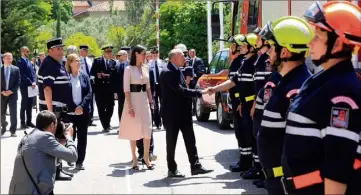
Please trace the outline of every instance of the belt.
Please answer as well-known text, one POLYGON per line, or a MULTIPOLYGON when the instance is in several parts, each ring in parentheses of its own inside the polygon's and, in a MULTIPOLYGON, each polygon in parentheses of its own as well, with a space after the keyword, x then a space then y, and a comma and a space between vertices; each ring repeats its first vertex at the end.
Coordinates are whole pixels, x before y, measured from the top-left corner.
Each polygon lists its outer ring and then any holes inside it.
POLYGON ((262 169, 262 171, 266 179, 270 179, 279 177, 283 176, 283 171, 282 166, 278 166, 280 167, 276 167, 267 169, 262 169))
POLYGON ((146 84, 140 85, 142 84, 130 84, 130 92, 145 92, 146 90, 146 84))
POLYGON ((245 97, 245 101, 247 102, 251 101, 255 99, 255 95, 253 95, 245 97))
POLYGON ((320 171, 318 170, 309 173, 293 177, 289 177, 287 178, 283 177, 282 176, 281 181, 285 194, 288 194, 288 192, 307 187, 317 184, 323 183, 323 180, 320 175, 320 171))

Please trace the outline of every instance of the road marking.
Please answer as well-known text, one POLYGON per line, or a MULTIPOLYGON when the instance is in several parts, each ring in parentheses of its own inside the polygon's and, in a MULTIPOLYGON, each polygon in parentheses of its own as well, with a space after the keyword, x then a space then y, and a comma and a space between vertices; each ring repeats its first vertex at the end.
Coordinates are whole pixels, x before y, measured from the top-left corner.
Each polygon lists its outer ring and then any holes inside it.
POLYGON ((125 172, 126 181, 127 185, 127 194, 133 194, 131 192, 130 177, 129 173, 129 169, 126 169, 125 172))

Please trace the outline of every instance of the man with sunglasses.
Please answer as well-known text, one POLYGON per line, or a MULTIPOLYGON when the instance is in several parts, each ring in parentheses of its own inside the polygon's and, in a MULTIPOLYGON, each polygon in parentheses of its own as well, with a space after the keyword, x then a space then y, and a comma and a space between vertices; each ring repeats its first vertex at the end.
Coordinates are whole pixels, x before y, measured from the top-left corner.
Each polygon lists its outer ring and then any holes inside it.
POLYGON ((291 16, 287 16, 276 20, 267 24, 260 33, 260 36, 271 44, 271 48, 267 52, 270 60, 270 64, 280 68, 280 72, 282 79, 272 91, 272 95, 268 94, 263 94, 270 97, 266 103, 264 110, 261 125, 258 132, 257 143, 260 162, 263 168, 262 170, 266 179, 266 188, 269 195, 277 195, 284 194, 280 180, 283 175, 281 164, 281 158, 283 147, 283 139, 285 132, 287 111, 292 100, 306 79, 312 76, 305 64, 305 55, 308 50, 307 43, 312 39, 313 35, 312 29, 305 21, 300 18, 291 16))
MULTIPOLYGON (((259 35, 261 28, 256 28, 254 32, 257 36, 256 46, 258 53, 258 58, 254 64, 255 68, 253 79, 254 79, 254 86, 255 94, 258 95, 258 92, 264 87, 267 80, 271 73, 272 73, 270 69, 267 69, 267 65, 266 60, 268 60, 268 56, 266 53, 270 47, 267 41, 263 39, 259 35)), ((249 170, 243 175, 243 179, 262 179, 261 167, 258 156, 256 140, 253 140, 252 147, 253 158, 254 162, 253 167, 249 170)), ((260 100, 259 98, 253 101, 253 105, 251 111, 251 116, 253 119, 253 134, 256 139, 258 133, 258 129, 260 125, 261 120, 254 120, 254 113, 256 104, 256 100, 260 100)), ((258 115, 258 119, 262 117, 263 113, 262 115, 258 115)), ((264 182, 256 182, 261 184, 264 182)))
POLYGON ((252 133, 252 121, 250 113, 253 103, 255 97, 253 84, 254 64, 257 59, 256 50, 256 44, 257 36, 253 33, 249 33, 251 34, 242 35, 234 37, 234 41, 236 41, 240 46, 240 55, 244 56, 241 66, 237 72, 237 74, 230 79, 223 83, 214 87, 208 88, 210 94, 215 92, 227 90, 233 87, 237 86, 237 90, 239 93, 240 104, 236 107, 233 108, 233 112, 237 112, 242 118, 242 126, 240 132, 236 132, 236 136, 238 140, 241 155, 240 156, 241 162, 237 171, 245 172, 251 168, 253 159, 252 156, 252 143, 254 140, 252 133))
POLYGON ((323 70, 313 76, 305 82, 290 108, 286 125, 286 133, 284 139, 284 149, 282 157, 282 163, 284 174, 282 181, 285 190, 290 194, 361 194, 361 163, 360 159, 361 153, 360 139, 361 123, 361 85, 356 75, 351 59, 353 49, 357 46, 361 46, 361 9, 350 2, 344 1, 332 1, 321 5, 317 1, 305 12, 304 17, 314 28, 315 35, 309 43, 311 59, 316 66, 322 66, 323 70))
POLYGON ((101 49, 104 51, 103 56, 95 59, 91 68, 90 74, 94 79, 94 86, 93 90, 95 91, 95 99, 98 110, 98 115, 101 122, 103 128, 103 132, 107 132, 111 129, 110 124, 111 118, 113 114, 114 104, 114 100, 116 96, 116 87, 113 86, 117 82, 116 78, 116 61, 112 59, 112 53, 113 45, 106 45, 101 49))

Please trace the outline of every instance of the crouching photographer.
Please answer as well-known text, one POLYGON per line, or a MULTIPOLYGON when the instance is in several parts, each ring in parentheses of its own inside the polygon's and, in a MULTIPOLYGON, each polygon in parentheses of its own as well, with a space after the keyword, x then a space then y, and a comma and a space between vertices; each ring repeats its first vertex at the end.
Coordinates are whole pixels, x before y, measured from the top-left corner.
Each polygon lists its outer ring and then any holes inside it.
POLYGON ((72 140, 73 140, 73 133, 72 128, 66 128, 64 124, 60 122, 58 123, 56 115, 50 111, 44 110, 39 113, 36 120, 36 128, 28 131, 19 144, 15 161, 13 175, 10 183, 9 194, 45 194, 43 195, 53 194, 56 170, 56 160, 61 159, 70 162, 75 162, 78 156, 76 147, 72 140), (64 136, 58 141, 55 136, 57 129, 62 131, 64 136), (57 128, 57 126, 61 126, 62 128, 57 128))

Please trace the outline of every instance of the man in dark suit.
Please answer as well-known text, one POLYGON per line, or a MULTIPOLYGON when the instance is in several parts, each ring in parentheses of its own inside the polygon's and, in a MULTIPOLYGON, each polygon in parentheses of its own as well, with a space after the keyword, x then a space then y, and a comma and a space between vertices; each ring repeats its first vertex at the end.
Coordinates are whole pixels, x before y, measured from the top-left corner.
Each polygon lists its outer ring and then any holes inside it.
POLYGON ((10 130, 12 137, 16 137, 17 117, 17 106, 18 90, 21 81, 19 68, 11 64, 13 60, 13 57, 11 53, 5 53, 3 57, 4 64, 1 68, 1 123, 2 127, 1 134, 2 135, 6 132, 6 128, 7 124, 6 119, 6 109, 9 104, 10 110, 10 119, 11 123, 10 130))
POLYGON ((159 103, 161 99, 161 95, 160 78, 160 73, 163 67, 162 68, 162 63, 159 59, 158 54, 159 56, 158 51, 156 47, 151 50, 152 59, 149 65, 149 76, 151 91, 153 98, 154 107, 152 110, 152 120, 154 121, 154 125, 159 129, 161 128, 161 119, 159 111, 160 111, 159 107, 159 103))
POLYGON ((128 55, 127 51, 123 50, 121 50, 117 53, 116 58, 117 56, 116 69, 116 76, 114 80, 114 84, 117 95, 118 103, 118 113, 119 121, 121 121, 121 117, 124 105, 125 98, 123 86, 123 82, 124 70, 127 65, 128 67, 128 55))
POLYGON ((207 170, 200 164, 197 152, 196 143, 193 126, 191 110, 192 106, 192 97, 200 97, 208 91, 204 90, 196 90, 187 88, 186 81, 179 68, 180 67, 184 66, 185 60, 182 50, 178 49, 173 49, 169 54, 169 62, 166 68, 163 69, 160 79, 161 81, 162 98, 161 105, 161 114, 166 132, 167 155, 168 173, 168 177, 185 177, 178 171, 174 156, 175 158, 175 151, 179 130, 182 132, 191 168, 191 175, 203 174, 211 172, 213 170, 207 170))
POLYGON ((33 98, 35 97, 28 97, 28 87, 30 87, 34 89, 36 86, 36 77, 35 72, 30 61, 28 59, 30 51, 29 50, 26 46, 24 46, 20 48, 21 56, 22 57, 18 59, 17 64, 18 68, 20 69, 21 79, 20 89, 22 98, 21 103, 20 116, 21 128, 34 127, 36 126, 31 122, 32 116, 32 112, 33 98), (25 112, 26 114, 26 124, 25 121, 25 112))
POLYGON ((98 110, 98 114, 103 128, 103 132, 107 132, 111 129, 110 124, 111 118, 113 114, 114 104, 114 100, 116 93, 113 81, 116 73, 116 61, 112 59, 112 52, 113 46, 107 45, 101 48, 104 52, 103 56, 95 59, 91 68, 90 75, 94 77, 95 84, 94 85, 95 99, 98 110))
POLYGON ((205 71, 205 66, 202 59, 196 56, 196 52, 195 49, 191 49, 189 50, 190 64, 193 68, 194 73, 193 78, 191 82, 190 88, 194 88, 198 80, 203 74, 205 71))

